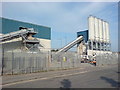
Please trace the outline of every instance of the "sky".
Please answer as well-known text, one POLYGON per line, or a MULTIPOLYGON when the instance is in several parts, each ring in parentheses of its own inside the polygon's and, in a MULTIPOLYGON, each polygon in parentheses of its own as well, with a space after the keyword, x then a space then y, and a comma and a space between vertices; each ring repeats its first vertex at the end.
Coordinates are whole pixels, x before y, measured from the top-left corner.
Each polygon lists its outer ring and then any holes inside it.
POLYGON ((108 22, 109 22, 110 28, 110 36, 112 51, 117 51, 118 49, 118 6, 117 2, 2 2, 2 17, 23 21, 41 25, 51 27, 52 31, 52 35, 51 37, 52 43, 52 48, 60 48, 77 38, 77 32, 80 31, 88 30, 88 19, 89 15, 92 15, 102 19, 108 22))

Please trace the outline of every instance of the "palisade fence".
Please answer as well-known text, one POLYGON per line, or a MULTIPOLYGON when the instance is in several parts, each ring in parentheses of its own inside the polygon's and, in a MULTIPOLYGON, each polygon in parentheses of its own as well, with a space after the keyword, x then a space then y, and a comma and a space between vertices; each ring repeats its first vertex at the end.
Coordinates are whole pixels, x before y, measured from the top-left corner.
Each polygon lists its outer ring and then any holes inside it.
POLYGON ((72 52, 65 52, 63 53, 62 51, 61 53, 57 53, 59 54, 52 53, 51 60, 51 67, 49 68, 54 69, 63 69, 74 68, 79 67, 81 63, 81 59, 80 55, 76 54, 78 53, 72 52))
POLYGON ((118 53, 113 53, 109 54, 103 54, 105 55, 102 54, 96 57, 96 65, 99 66, 109 65, 118 64, 118 53))
POLYGON ((46 54, 40 53, 35 53, 19 52, 15 52, 11 51, 13 52, 5 52, 3 58, 3 62, 2 60, 3 64, 3 69, 2 73, 5 74, 13 74, 28 73, 42 71, 46 70, 47 62, 46 64, 47 60, 46 54))
MULTIPOLYGON (((13 51, 9 52, 3 52, 2 55, 2 73, 1 73, 2 75, 9 74, 20 74, 29 73, 45 71, 54 70, 63 69, 76 68, 81 66, 81 59, 80 55, 76 54, 78 53, 72 52, 64 52, 56 54, 55 52, 49 52, 45 53, 39 52, 36 53, 32 52, 20 52, 13 51)), ((96 66, 108 65, 117 64, 118 64, 118 54, 116 53, 111 53, 113 54, 108 54, 100 55, 96 57, 96 66)))
POLYGON ((3 53, 2 64, 2 75, 9 74, 17 74, 28 73, 44 71, 60 69, 65 69, 79 67, 80 65, 80 59, 81 61, 80 57, 78 57, 77 53, 71 52, 61 53, 57 54, 48 52, 49 53, 45 53, 37 52, 38 53, 18 52, 12 51, 10 52, 5 52, 3 53))

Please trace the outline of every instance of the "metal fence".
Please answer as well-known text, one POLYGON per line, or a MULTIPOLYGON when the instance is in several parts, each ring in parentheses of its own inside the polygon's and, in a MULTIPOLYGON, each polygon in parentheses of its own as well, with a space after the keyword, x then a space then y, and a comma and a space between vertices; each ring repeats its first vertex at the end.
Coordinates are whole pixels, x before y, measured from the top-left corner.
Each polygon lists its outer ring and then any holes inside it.
POLYGON ((47 59, 48 61, 46 54, 40 53, 34 53, 18 52, 5 52, 3 58, 2 63, 3 61, 3 68, 2 73, 5 74, 13 74, 28 73, 42 71, 46 70, 47 64, 47 59))
POLYGON ((79 67, 81 62, 81 58, 80 57, 77 53, 73 52, 61 52, 63 53, 55 54, 53 52, 51 59, 51 67, 49 68, 56 69, 63 69, 72 68, 79 67))
MULTIPOLYGON (((17 74, 28 73, 44 71, 55 70, 62 69, 66 69, 80 67, 81 65, 81 59, 80 55, 76 54, 78 53, 72 52, 64 52, 57 54, 54 52, 43 53, 39 52, 35 53, 31 52, 33 53, 27 52, 16 52, 10 51, 12 52, 3 52, 2 57, 2 73, 1 73, 2 75, 7 74, 17 74)), ((117 64, 118 62, 118 54, 116 53, 112 53, 114 54, 108 54, 100 55, 96 57, 96 65, 99 66, 104 65, 108 65, 117 64)))
POLYGON ((102 54, 98 56, 96 56, 96 64, 97 66, 108 65, 118 64, 118 53, 113 53, 111 54, 103 54, 105 55, 102 54))
POLYGON ((2 75, 7 74, 14 74, 29 73, 43 71, 53 70, 60 69, 66 69, 70 68, 79 67, 80 65, 80 58, 76 57, 79 56, 75 53, 72 53, 70 52, 57 54, 53 53, 42 53, 40 52, 36 53, 20 52, 16 52, 10 51, 12 52, 5 52, 3 53, 2 64, 2 75))

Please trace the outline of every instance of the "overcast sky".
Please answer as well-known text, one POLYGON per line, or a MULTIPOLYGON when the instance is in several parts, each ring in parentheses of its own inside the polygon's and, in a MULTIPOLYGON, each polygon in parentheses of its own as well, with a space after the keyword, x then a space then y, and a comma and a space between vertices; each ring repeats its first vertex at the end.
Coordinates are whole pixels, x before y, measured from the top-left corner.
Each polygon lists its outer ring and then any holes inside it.
POLYGON ((112 45, 112 51, 117 51, 118 49, 118 11, 117 2, 6 2, 2 3, 2 16, 4 17, 22 21, 29 22, 36 24, 47 26, 52 28, 52 48, 60 48, 69 42, 75 39, 77 36, 76 32, 86 30, 88 29, 88 20, 87 20, 89 15, 92 15, 105 20, 106 21, 108 21, 110 25, 110 37, 112 45))

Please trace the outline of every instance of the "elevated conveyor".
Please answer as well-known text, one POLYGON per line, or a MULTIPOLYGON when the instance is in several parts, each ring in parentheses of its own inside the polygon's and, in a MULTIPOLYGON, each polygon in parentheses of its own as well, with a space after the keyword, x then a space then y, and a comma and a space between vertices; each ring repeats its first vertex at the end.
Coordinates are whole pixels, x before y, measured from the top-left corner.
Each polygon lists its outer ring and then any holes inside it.
POLYGON ((34 34, 38 33, 33 30, 35 29, 21 29, 21 30, 14 32, 10 32, 12 33, 5 34, 1 36, 0 37, 0 42, 6 41, 16 38, 23 37, 24 40, 25 38, 25 36, 30 33, 34 34))
POLYGON ((15 39, 18 38, 22 37, 20 38, 22 38, 22 42, 23 46, 22 48, 25 48, 27 50, 33 50, 31 49, 35 50, 33 49, 38 48, 40 42, 38 42, 40 41, 35 38, 31 36, 35 35, 33 34, 37 34, 37 32, 32 28, 28 28, 20 27, 22 28, 18 31, 13 32, 6 34, 1 35, 0 38, 0 44, 4 44, 8 42, 7 41, 13 42, 9 40, 15 39))
POLYGON ((78 43, 82 41, 83 40, 83 36, 81 36, 79 37, 67 45, 62 48, 58 51, 55 53, 66 52, 67 51, 78 43))

